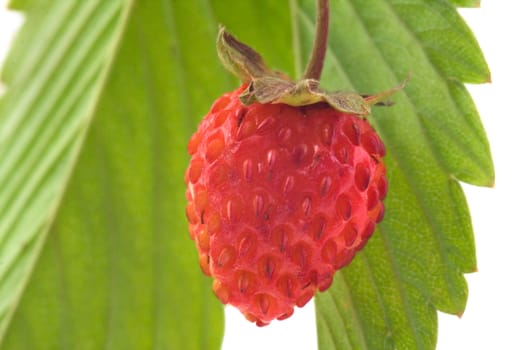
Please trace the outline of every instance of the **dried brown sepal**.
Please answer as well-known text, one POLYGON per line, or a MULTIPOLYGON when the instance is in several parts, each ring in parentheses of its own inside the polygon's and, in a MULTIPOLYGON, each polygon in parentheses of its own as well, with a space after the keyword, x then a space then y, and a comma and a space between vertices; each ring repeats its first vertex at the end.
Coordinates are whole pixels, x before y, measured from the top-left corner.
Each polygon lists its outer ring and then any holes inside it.
POLYGON ((386 99, 390 96, 404 87, 408 79, 396 87, 374 95, 362 95, 351 92, 327 92, 319 87, 319 81, 314 79, 302 79, 294 82, 282 73, 274 71, 268 68, 261 55, 245 44, 239 41, 224 29, 224 27, 220 27, 217 43, 218 54, 224 66, 248 85, 246 89, 239 97, 243 104, 259 103, 266 104, 284 103, 293 106, 303 106, 323 102, 342 112, 365 116, 369 114, 373 105, 391 105, 386 99))
POLYGON ((234 36, 227 32, 223 26, 220 26, 216 44, 219 57, 224 67, 240 79, 245 83, 248 83, 256 78, 267 76, 284 77, 284 75, 278 72, 273 71, 269 69, 261 55, 247 45, 237 40, 234 36))

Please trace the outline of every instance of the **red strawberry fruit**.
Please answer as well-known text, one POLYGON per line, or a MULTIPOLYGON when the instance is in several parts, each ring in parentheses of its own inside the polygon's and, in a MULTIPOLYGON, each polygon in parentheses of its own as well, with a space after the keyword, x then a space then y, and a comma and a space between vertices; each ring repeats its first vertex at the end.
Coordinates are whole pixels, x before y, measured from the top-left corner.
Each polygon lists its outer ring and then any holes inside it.
POLYGON ((222 303, 235 306, 251 321, 262 327, 275 319, 282 320, 292 315, 295 306, 303 307, 318 291, 324 291, 331 285, 335 271, 350 263, 357 252, 362 249, 384 215, 384 199, 388 190, 384 162, 385 146, 365 117, 372 106, 402 87, 367 97, 351 93, 328 93, 318 87, 318 78, 306 78, 296 82, 268 69, 258 54, 221 29, 217 43, 220 57, 225 65, 245 82, 240 88, 217 99, 188 143, 190 163, 185 176, 187 204, 186 210, 191 238, 195 241, 203 273, 213 277, 213 290, 222 303))
POLYGON ((382 158, 386 152, 383 143, 367 121, 355 115, 342 113, 323 103, 300 107, 294 107, 283 104, 253 104, 246 107, 239 102, 239 95, 246 87, 224 95, 216 101, 189 142, 188 148, 191 158, 186 177, 188 202, 187 209, 191 238, 195 240, 203 272, 214 277, 213 290, 221 302, 234 305, 249 319, 262 326, 274 319, 284 319, 292 314, 295 305, 302 307, 309 301, 317 290, 323 291, 329 287, 335 272, 350 262, 372 234, 376 223, 382 219, 384 211, 383 200, 388 189, 382 158))

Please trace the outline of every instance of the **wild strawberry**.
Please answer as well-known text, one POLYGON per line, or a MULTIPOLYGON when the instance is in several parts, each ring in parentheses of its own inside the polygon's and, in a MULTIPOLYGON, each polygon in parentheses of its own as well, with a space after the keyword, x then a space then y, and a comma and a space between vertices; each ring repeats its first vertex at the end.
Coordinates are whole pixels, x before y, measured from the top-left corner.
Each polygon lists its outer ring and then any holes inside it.
POLYGON ((213 288, 220 301, 236 306, 249 319, 262 326, 274 319, 284 319, 292 314, 295 305, 302 307, 309 301, 317 290, 323 291, 329 287, 335 272, 349 263, 373 233, 375 226, 383 217, 387 183, 382 158, 386 152, 383 143, 367 121, 355 115, 342 113, 325 104, 294 107, 282 104, 253 104, 246 107, 239 102, 239 94, 244 90, 244 86, 232 93, 226 94, 216 101, 189 142, 188 149, 191 159, 186 175, 188 205, 187 209, 191 238, 195 240, 199 253, 202 270, 214 278, 213 288))
POLYGON ((403 86, 369 97, 351 93, 328 93, 318 87, 318 79, 305 78, 295 83, 279 73, 269 70, 257 53, 221 29, 217 43, 220 56, 225 66, 246 82, 240 88, 218 98, 188 143, 190 163, 185 176, 187 204, 186 210, 191 238, 196 242, 201 267, 204 273, 213 277, 213 290, 222 303, 235 305, 249 320, 263 326, 275 319, 284 319, 292 315, 295 306, 303 307, 318 290, 323 292, 332 284, 334 272, 350 263, 357 251, 362 249, 383 217, 387 183, 383 161, 385 147, 377 134, 363 116, 369 113, 371 107, 403 86))

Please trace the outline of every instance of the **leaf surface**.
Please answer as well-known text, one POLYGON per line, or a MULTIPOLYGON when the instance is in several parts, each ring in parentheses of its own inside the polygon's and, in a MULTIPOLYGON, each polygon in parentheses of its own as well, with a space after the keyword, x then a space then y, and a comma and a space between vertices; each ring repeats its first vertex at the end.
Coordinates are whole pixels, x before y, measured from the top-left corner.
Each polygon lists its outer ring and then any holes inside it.
MULTIPOLYGON (((53 2, 53 7, 36 0, 18 0, 12 5, 26 12, 27 21, 8 58, 3 74, 9 90, 0 100, 0 326, 3 333, 3 348, 126 349, 218 349, 223 329, 222 307, 211 293, 211 281, 200 273, 195 249, 187 234, 183 177, 187 161, 186 142, 215 98, 239 84, 221 68, 215 52, 215 38, 219 22, 260 52, 271 67, 297 77, 301 75, 313 40, 314 0, 266 1, 209 0, 146 2, 123 1, 53 2)), ((337 274, 331 289, 315 298, 320 349, 435 348, 437 329, 436 310, 459 314, 464 310, 468 290, 462 274, 476 270, 475 250, 468 208, 458 181, 491 186, 494 175, 487 138, 464 83, 485 83, 491 77, 477 43, 453 6, 475 6, 475 1, 374 0, 333 1, 329 47, 322 83, 325 88, 371 93, 390 88, 412 73, 408 86, 394 97, 395 107, 375 109, 371 121, 385 141, 390 188, 387 200, 387 215, 370 242, 349 267, 337 274)))
POLYGON ((6 62, 2 77, 8 86, 8 91, 0 101, 0 205, 0 339, 5 332, 18 304, 20 297, 36 263, 65 188, 66 183, 84 138, 98 97, 119 39, 128 9, 127 4, 121 1, 106 2, 98 1, 79 3, 57 1, 50 5, 34 1, 25 3, 23 9, 27 11, 26 24, 20 33, 6 62))

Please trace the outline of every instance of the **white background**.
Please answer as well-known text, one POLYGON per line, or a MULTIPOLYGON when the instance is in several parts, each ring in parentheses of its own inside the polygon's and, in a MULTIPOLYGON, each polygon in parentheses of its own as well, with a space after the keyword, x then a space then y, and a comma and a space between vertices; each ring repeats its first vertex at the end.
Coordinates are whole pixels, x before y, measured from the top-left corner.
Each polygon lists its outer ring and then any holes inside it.
MULTIPOLYGON (((477 105, 491 144, 496 170, 496 186, 490 189, 464 186, 470 206, 475 231, 479 272, 467 275, 470 290, 467 308, 462 318, 439 313, 439 327, 438 350, 486 349, 525 349, 525 281, 523 269, 525 265, 525 230, 522 218, 525 218, 525 184, 524 157, 525 149, 525 68, 524 40, 525 32, 525 0, 484 0, 480 9, 460 10, 475 33, 484 52, 492 73, 492 84, 468 86, 477 105)), ((293 317, 283 322, 274 322, 269 327, 259 328, 248 322, 234 309, 228 307, 226 311, 226 333, 223 346, 224 350, 250 349, 254 350, 317 349, 313 302, 304 308, 297 310, 293 317)), ((0 0, 0 65, 11 39, 22 18, 6 12, 4 2, 0 0)))

